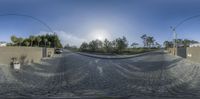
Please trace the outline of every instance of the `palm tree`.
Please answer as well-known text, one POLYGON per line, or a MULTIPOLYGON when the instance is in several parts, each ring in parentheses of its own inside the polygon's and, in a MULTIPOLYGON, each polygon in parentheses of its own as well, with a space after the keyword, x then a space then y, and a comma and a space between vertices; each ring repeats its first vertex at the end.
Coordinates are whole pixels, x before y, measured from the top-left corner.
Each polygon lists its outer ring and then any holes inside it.
POLYGON ((156 47, 159 48, 162 46, 157 42, 155 42, 156 47))
POLYGON ((38 44, 38 48, 39 46, 39 45, 42 39, 41 39, 39 35, 37 38, 36 36, 36 40, 38 44))
POLYGON ((19 43, 18 42, 17 37, 14 35, 11 36, 11 41, 15 44, 19 43))
POLYGON ((146 40, 147 40, 147 45, 148 47, 152 47, 152 44, 153 46, 155 41, 153 37, 148 36, 146 40))
POLYGON ((184 39, 183 42, 184 47, 188 47, 190 45, 191 41, 187 39, 184 39))
POLYGON ((141 36, 141 39, 143 39, 144 47, 148 46, 147 41, 147 35, 145 34, 141 36))
POLYGON ((150 37, 150 45, 151 47, 154 46, 155 39, 153 38, 155 37, 150 37))
POLYGON ((165 48, 172 48, 174 44, 173 43, 172 41, 164 41, 163 46, 164 44, 165 48))
POLYGON ((21 38, 18 38, 19 45, 20 47, 23 41, 23 38, 19 37, 21 38))
POLYGON ((48 41, 48 46, 51 47, 51 43, 52 42, 48 41))
POLYGON ((48 39, 45 38, 44 40, 45 46, 46 48, 46 44, 48 40, 48 39))
POLYGON ((132 43, 131 45, 133 48, 137 46, 138 45, 140 44, 137 43, 132 43))
POLYGON ((30 43, 30 42, 26 40, 24 43, 26 47, 27 46, 28 47, 30 43))
POLYGON ((31 35, 29 38, 31 42, 31 46, 33 46, 33 41, 35 40, 35 36, 31 35))

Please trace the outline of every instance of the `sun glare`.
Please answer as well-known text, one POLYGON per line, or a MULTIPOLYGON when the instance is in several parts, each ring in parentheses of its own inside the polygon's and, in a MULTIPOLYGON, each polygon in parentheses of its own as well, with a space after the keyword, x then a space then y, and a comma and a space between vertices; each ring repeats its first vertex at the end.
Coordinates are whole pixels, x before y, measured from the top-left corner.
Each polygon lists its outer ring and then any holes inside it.
POLYGON ((93 37, 92 35, 92 37, 95 39, 101 40, 102 41, 106 38, 108 38, 108 34, 107 31, 103 30, 96 30, 92 32, 93 37))
POLYGON ((101 34, 97 34, 96 38, 100 40, 102 40, 106 38, 101 34))

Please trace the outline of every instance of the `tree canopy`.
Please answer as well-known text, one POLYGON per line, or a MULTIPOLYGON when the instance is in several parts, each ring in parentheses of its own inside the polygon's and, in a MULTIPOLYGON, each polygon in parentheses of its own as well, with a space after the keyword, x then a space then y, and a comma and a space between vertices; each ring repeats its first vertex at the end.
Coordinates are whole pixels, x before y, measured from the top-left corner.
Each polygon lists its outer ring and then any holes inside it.
POLYGON ((186 39, 175 39, 172 41, 164 41, 163 46, 164 44, 165 48, 172 48, 174 45, 174 41, 175 41, 178 47, 189 47, 190 44, 200 43, 198 41, 186 39))
POLYGON ((47 34, 45 35, 39 35, 37 36, 31 35, 27 38, 17 37, 14 35, 11 36, 11 41, 14 43, 11 45, 16 46, 30 46, 34 47, 32 46, 45 47, 51 47, 62 48, 62 45, 57 35, 55 34, 47 34))
POLYGON ((89 43, 83 42, 80 47, 80 49, 79 47, 80 51, 84 51, 95 52, 103 52, 101 51, 106 52, 113 53, 111 52, 121 53, 121 51, 128 47, 128 42, 126 38, 127 37, 121 37, 123 38, 118 38, 112 41, 110 41, 107 39, 106 39, 103 41, 97 39, 95 40, 90 41, 89 43))

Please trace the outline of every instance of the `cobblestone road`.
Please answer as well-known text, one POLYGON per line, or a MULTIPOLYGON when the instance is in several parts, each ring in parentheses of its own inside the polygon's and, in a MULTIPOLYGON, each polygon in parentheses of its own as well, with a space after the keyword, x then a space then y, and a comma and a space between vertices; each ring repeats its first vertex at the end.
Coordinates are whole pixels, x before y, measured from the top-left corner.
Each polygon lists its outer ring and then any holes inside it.
POLYGON ((15 71, 11 69, 6 66, 2 65, 0 69, 0 97, 72 97, 76 98, 83 97, 105 97, 110 96, 115 98, 119 97, 130 98, 139 98, 146 97, 155 99, 156 98, 200 98, 200 64, 192 63, 181 58, 168 55, 161 51, 157 51, 144 55, 132 58, 124 59, 101 59, 84 56, 77 54, 69 52, 65 52, 61 55, 57 55, 51 59, 47 59, 43 60, 40 64, 33 64, 28 66, 24 66, 22 71, 15 71))

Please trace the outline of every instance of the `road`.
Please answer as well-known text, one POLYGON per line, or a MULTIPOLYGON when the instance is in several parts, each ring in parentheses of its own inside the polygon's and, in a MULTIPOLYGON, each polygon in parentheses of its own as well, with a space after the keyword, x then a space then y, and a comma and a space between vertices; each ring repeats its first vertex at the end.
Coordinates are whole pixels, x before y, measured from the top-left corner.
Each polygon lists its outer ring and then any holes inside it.
POLYGON ((13 70, 5 66, 1 66, 0 71, 0 97, 70 97, 77 98, 102 97, 113 97, 114 99, 120 97, 127 99, 148 97, 153 99, 168 98, 200 98, 200 64, 190 62, 184 59, 166 54, 162 51, 157 51, 136 57, 124 59, 102 59, 85 56, 74 53, 66 51, 62 54, 56 56, 50 59, 44 59, 41 63, 24 66, 22 70, 18 71, 13 70))

